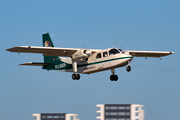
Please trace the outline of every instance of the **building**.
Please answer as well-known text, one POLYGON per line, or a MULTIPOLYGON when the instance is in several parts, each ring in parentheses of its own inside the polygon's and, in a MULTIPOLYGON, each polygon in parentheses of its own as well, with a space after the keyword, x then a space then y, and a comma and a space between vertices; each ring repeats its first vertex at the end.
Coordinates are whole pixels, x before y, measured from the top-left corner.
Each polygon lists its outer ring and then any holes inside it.
POLYGON ((137 104, 97 104, 96 106, 97 108, 97 112, 96 110, 97 115, 96 120, 144 120, 144 110, 142 109, 143 105, 137 104))
POLYGON ((77 118, 78 114, 73 114, 59 113, 41 113, 39 114, 33 114, 33 120, 80 120, 77 118))

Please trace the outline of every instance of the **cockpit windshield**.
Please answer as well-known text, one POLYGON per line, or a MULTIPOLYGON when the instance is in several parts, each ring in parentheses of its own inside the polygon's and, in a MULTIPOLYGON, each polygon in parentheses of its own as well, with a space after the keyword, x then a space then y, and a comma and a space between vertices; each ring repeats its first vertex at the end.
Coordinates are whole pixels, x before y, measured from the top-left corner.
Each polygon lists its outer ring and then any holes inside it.
POLYGON ((125 52, 121 49, 118 50, 123 53, 125 52))
POLYGON ((112 49, 109 51, 109 55, 114 55, 118 53, 119 53, 121 52, 116 49, 112 49))

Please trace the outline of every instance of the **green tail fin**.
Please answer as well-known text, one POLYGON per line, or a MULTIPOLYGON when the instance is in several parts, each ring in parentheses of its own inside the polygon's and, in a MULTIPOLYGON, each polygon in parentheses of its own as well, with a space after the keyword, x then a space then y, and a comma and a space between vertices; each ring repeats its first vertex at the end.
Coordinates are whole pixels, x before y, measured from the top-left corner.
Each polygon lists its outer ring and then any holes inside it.
MULTIPOLYGON (((43 46, 46 47, 54 47, 54 45, 50 37, 49 33, 46 33, 42 35, 43 42, 43 46)), ((56 60, 60 58, 57 56, 44 56, 44 63, 51 63, 55 64, 58 62, 56 60)))
POLYGON ((43 41, 43 46, 46 47, 54 47, 54 45, 50 37, 49 33, 44 34, 42 35, 43 41))

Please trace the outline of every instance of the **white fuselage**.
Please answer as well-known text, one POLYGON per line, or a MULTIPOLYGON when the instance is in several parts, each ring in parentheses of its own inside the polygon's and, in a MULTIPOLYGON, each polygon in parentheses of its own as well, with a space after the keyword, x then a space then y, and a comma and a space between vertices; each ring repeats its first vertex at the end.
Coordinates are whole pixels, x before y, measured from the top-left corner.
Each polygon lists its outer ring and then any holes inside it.
MULTIPOLYGON (((111 49, 107 49, 107 50, 98 51, 98 52, 93 54, 92 56, 87 59, 89 60, 81 61, 76 62, 78 63, 77 69, 77 73, 89 74, 102 71, 110 69, 112 69, 125 66, 134 58, 131 55, 123 53, 124 52, 120 52, 113 55, 110 55, 108 51, 111 49), (98 54, 99 54, 102 56, 97 58, 98 54), (104 53, 107 53, 107 55, 104 55, 104 53)), ((68 64, 72 64, 72 62, 71 58, 61 58, 62 61, 68 63, 68 64)), ((67 70, 62 70, 68 72, 73 72, 73 69, 65 69, 67 70)))

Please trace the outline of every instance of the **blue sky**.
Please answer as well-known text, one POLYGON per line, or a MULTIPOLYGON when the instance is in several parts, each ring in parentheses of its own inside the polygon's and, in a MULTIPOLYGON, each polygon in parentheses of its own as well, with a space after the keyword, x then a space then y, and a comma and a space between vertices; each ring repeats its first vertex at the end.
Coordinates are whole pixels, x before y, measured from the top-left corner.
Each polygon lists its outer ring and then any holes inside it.
POLYGON ((78 113, 81 120, 92 120, 96 118, 96 104, 143 104, 145 111, 145 120, 171 120, 179 118, 180 96, 180 68, 179 61, 180 57, 179 53, 180 35, 180 17, 179 13, 180 9, 180 1, 176 0, 85 0, 40 0, 8 1, 2 0, 0 6, 0 10, 1 20, 0 24, 1 42, 3 45, 0 50, 1 56, 1 60, 0 99, 0 119, 5 120, 17 120, 21 119, 32 120, 32 113, 51 113, 55 112, 59 113, 78 113), (110 70, 89 75, 81 75, 81 80, 74 82, 71 78, 72 73, 66 73, 54 71, 47 72, 39 67, 18 66, 18 64, 26 62, 40 62, 44 60, 41 54, 20 54, 7 52, 5 49, 16 46, 24 46, 28 45, 37 46, 42 46, 42 34, 47 32, 48 30, 56 47, 78 48, 84 46, 88 48, 95 48, 106 49, 112 46, 130 50, 144 50, 167 51, 173 51, 175 54, 165 57, 161 60, 154 58, 144 59, 146 58, 135 58, 131 64, 132 72, 126 72, 125 67, 116 69, 116 74, 120 76, 118 82, 112 82, 108 79, 111 74, 110 70))

